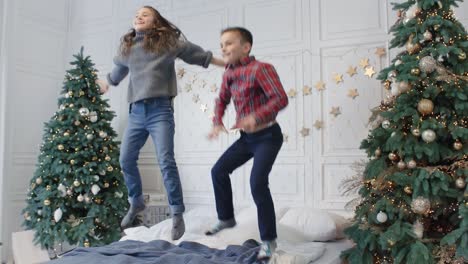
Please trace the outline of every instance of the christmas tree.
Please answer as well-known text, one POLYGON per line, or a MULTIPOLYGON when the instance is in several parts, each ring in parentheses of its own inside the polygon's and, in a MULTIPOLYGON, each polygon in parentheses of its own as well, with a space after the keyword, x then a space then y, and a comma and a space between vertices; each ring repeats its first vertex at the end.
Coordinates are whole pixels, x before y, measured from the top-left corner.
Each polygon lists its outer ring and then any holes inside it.
POLYGON ((425 263, 466 263, 468 259, 468 188, 466 183, 468 175, 467 157, 468 129, 468 62, 466 58, 468 50, 468 39, 466 29, 455 19, 452 8, 461 0, 413 0, 393 5, 400 17, 391 30, 394 35, 389 48, 404 47, 388 67, 381 71, 378 77, 389 91, 389 95, 374 111, 373 126, 368 137, 360 144, 370 159, 366 162, 359 189, 359 202, 356 207, 353 225, 346 230, 346 234, 356 243, 354 247, 342 253, 342 258, 350 263, 425 263))
POLYGON ((35 229, 35 243, 39 243, 44 248, 53 249, 62 242, 86 247, 107 244, 120 238, 120 221, 128 209, 127 192, 119 164, 119 150, 118 143, 112 139, 117 135, 109 123, 115 115, 109 108, 107 101, 102 99, 98 87, 95 83, 97 75, 89 56, 84 57, 82 48, 80 54, 74 55, 75 61, 71 62, 72 67, 66 74, 62 92, 64 96, 58 99, 59 108, 49 122, 45 124, 43 143, 41 144, 37 167, 28 190, 27 207, 23 209, 24 221, 23 225, 28 229, 35 229))

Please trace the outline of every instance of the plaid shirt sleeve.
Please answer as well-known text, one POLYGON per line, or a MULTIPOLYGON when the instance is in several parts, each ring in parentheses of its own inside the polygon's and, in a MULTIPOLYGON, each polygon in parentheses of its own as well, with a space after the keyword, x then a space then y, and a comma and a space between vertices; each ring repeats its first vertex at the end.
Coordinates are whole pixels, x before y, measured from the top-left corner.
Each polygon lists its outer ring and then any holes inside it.
POLYGON ((215 101, 215 107, 213 121, 213 125, 216 126, 220 125, 224 125, 222 121, 223 115, 224 117, 225 110, 231 99, 231 93, 228 86, 227 79, 227 74, 226 71, 223 77, 221 87, 220 89, 219 96, 215 101))
POLYGON ((272 65, 268 64, 264 64, 256 71, 256 79, 259 85, 262 89, 268 99, 266 104, 262 105, 256 109, 255 114, 256 123, 261 124, 269 122, 274 120, 279 111, 286 107, 288 104, 288 98, 285 92, 281 83, 278 75, 275 69, 272 65))

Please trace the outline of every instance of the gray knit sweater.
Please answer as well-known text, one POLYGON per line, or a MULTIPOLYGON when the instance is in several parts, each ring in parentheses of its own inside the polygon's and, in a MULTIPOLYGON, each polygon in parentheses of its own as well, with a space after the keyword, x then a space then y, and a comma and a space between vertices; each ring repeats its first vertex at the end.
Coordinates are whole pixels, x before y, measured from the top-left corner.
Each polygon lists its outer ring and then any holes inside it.
POLYGON ((212 56, 211 51, 205 51, 200 47, 188 41, 180 41, 178 47, 168 52, 162 54, 150 53, 143 49, 143 41, 144 33, 137 32, 133 45, 128 56, 117 55, 114 59, 115 66, 107 76, 108 83, 116 87, 130 72, 130 76, 127 99, 129 103, 136 102, 145 99, 164 96, 177 96, 177 91, 176 76, 174 62, 177 57, 189 64, 194 64, 202 66, 206 68, 210 63, 212 56))

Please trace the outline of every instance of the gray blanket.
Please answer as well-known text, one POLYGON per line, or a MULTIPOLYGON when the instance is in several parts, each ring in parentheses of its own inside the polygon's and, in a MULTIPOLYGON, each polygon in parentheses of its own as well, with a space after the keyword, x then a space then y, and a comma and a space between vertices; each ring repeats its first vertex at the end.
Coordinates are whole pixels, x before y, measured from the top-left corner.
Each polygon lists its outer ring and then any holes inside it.
POLYGON ((70 252, 65 254, 62 258, 47 262, 49 264, 95 264, 99 263, 112 264, 213 264, 256 263, 256 256, 259 244, 254 240, 247 240, 242 246, 236 245, 229 246, 224 250, 213 249, 195 242, 181 242, 178 246, 162 240, 156 240, 149 242, 144 242, 128 240, 113 243, 109 245, 100 247, 78 248, 70 252))

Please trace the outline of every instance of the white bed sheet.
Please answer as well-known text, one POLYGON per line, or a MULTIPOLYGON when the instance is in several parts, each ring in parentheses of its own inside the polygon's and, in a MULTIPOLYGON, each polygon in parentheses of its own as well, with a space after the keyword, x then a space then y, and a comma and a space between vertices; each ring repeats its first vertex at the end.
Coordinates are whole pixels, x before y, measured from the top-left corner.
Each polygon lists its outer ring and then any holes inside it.
MULTIPOLYGON (((179 240, 175 241, 171 240, 171 234, 172 220, 168 219, 150 228, 143 226, 131 228, 125 230, 126 235, 120 240, 134 240, 146 242, 158 239, 165 240, 172 243, 177 244, 183 241, 190 241, 197 242, 212 248, 223 249, 230 245, 239 245, 248 239, 253 239, 260 241, 256 219, 256 215, 248 211, 240 212, 236 227, 225 230, 213 236, 208 236, 204 235, 204 231, 212 225, 216 220, 216 216, 212 210, 205 211, 193 210, 184 214, 186 226, 186 232, 179 240)), ((351 242, 344 240, 324 243, 322 242, 312 242, 306 241, 302 235, 280 224, 277 224, 278 240, 278 246, 277 253, 269 264, 306 264, 310 263, 319 264, 337 264, 341 263, 339 258, 340 252, 352 246, 351 242)))

